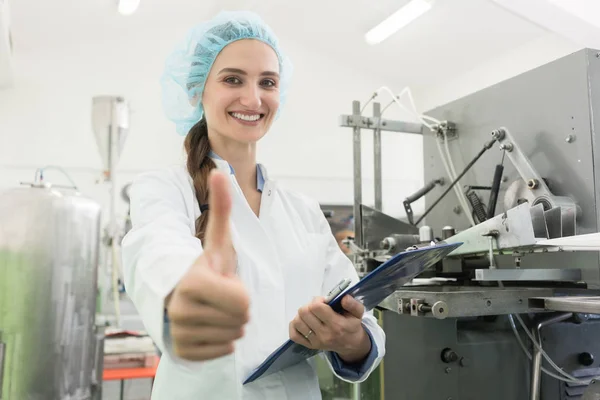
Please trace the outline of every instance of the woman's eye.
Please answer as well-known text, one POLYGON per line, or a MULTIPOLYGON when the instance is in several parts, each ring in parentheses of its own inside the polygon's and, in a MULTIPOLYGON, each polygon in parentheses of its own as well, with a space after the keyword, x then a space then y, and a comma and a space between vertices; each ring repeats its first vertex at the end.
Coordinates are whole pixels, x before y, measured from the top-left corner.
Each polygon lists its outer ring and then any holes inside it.
POLYGON ((239 84, 242 82, 236 77, 228 77, 224 80, 226 83, 233 84, 239 84))
POLYGON ((262 86, 271 87, 276 87, 276 82, 274 80, 270 79, 266 79, 261 82, 262 86))

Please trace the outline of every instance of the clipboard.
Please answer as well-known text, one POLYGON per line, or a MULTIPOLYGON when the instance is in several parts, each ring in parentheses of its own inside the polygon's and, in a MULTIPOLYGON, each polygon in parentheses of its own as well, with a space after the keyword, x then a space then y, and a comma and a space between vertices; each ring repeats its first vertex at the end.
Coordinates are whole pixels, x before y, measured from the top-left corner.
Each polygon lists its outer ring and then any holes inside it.
MULTIPOLYGON (((397 254, 361 279, 354 285, 339 294, 328 303, 338 314, 343 312, 341 301, 345 295, 350 295, 362 303, 366 311, 370 311, 382 301, 416 276, 438 262, 463 243, 454 243, 450 244, 438 244, 406 251, 397 254)), ((277 372, 317 355, 323 350, 310 349, 292 341, 288 340, 278 348, 245 379, 244 384, 248 384, 260 378, 277 372)))

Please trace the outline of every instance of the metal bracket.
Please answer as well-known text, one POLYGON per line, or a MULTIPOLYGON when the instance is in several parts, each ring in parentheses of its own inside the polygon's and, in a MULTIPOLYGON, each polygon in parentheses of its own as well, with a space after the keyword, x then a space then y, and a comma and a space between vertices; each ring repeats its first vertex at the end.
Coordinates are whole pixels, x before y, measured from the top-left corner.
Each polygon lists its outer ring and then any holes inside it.
POLYGON ((600 382, 595 380, 592 380, 585 391, 583 395, 582 400, 600 400, 600 382))
POLYGON ((412 316, 423 316, 429 313, 437 319, 444 319, 448 316, 449 312, 448 305, 443 301, 438 301, 431 305, 427 304, 424 299, 410 299, 410 312, 412 316))
POLYGON ((410 299, 406 298, 401 298, 403 299, 398 299, 398 313, 401 314, 410 314, 411 310, 410 299))
POLYGON ((382 131, 388 131, 405 133, 422 134, 423 124, 417 123, 391 120, 374 117, 366 117, 358 115, 341 115, 339 118, 339 126, 344 127, 348 127, 364 129, 375 129, 377 128, 382 131))
POLYGON ((434 130, 438 139, 443 141, 445 136, 448 141, 453 140, 458 138, 458 134, 455 123, 447 121, 443 121, 438 125, 432 126, 432 130, 434 130))
POLYGON ((495 230, 499 232, 496 242, 496 250, 502 250, 521 247, 534 246, 538 240, 535 236, 529 204, 523 204, 505 212, 457 234, 445 240, 449 243, 463 242, 463 245, 454 250, 450 255, 455 256, 467 254, 485 254, 489 252, 489 239, 483 235, 495 230))
POLYGON ((411 313, 412 316, 420 316, 425 314, 425 313, 421 311, 421 306, 425 304, 425 301, 422 299, 410 299, 411 313))
POLYGON ((544 311, 543 305, 536 307, 531 306, 529 300, 533 298, 548 297, 553 295, 553 289, 547 288, 490 288, 436 286, 434 287, 402 287, 380 303, 379 307, 395 312, 405 315, 411 315, 412 310, 407 310, 406 306, 407 302, 412 307, 409 299, 414 299, 416 305, 421 304, 421 314, 416 315, 426 318, 455 318, 492 315, 521 314, 532 312, 539 312, 544 311), (432 312, 426 312, 422 305, 432 305, 432 312))
POLYGON ((551 232, 549 232, 552 236, 561 235, 561 237, 575 235, 576 218, 579 210, 573 199, 563 196, 555 196, 551 192, 543 178, 537 171, 529 159, 524 153, 507 128, 503 127, 491 132, 493 137, 499 144, 500 149, 504 151, 512 163, 525 184, 532 200, 531 206, 541 204, 546 215, 545 216, 551 220, 551 232))

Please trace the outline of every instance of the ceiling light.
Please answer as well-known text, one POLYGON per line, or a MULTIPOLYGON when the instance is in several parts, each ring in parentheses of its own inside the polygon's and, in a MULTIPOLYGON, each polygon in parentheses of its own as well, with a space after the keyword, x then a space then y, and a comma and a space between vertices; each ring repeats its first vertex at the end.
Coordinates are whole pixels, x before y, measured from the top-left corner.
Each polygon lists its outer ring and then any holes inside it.
POLYGON ((137 9, 139 5, 140 1, 141 0, 118 0, 118 12, 123 15, 130 15, 134 13, 137 9))
POLYGON ((386 19, 368 32, 365 34, 365 39, 369 44, 373 45, 381 42, 425 13, 432 8, 433 0, 411 0, 411 1, 386 19))

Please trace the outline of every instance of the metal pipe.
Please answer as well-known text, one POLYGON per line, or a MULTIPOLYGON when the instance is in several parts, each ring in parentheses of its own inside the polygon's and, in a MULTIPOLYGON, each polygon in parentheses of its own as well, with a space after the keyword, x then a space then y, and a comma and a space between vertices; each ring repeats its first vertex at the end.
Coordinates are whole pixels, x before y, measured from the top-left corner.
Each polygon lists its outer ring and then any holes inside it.
POLYGON ((352 385, 352 400, 361 400, 361 384, 357 382, 352 385))
POLYGON ((5 352, 5 347, 6 347, 5 343, 0 342, 0 399, 2 399, 3 385, 4 366, 5 352))
MULTIPOLYGON (((542 359, 542 352, 533 344, 532 370, 531 389, 531 400, 540 400, 540 391, 542 359)), ((539 322, 532 331, 534 337, 539 344, 541 349, 542 345, 541 334, 541 329, 549 325, 564 321, 572 317, 573 313, 562 313, 564 314, 559 314, 539 322)))
POLYGON ((381 142, 381 133, 380 122, 381 116, 380 103, 376 102, 373 105, 373 117, 377 119, 378 122, 375 127, 374 132, 374 184, 375 210, 382 211, 382 165, 381 142))
POLYGON ((363 248, 362 227, 362 222, 360 212, 360 206, 362 203, 362 179, 361 144, 361 130, 357 123, 361 119, 360 110, 360 101, 353 101, 353 118, 356 123, 353 129, 353 150, 354 184, 354 205, 353 210, 355 243, 359 248, 363 248))
POLYGON ((495 239, 492 235, 488 238, 490 239, 489 254, 490 265, 489 268, 491 269, 495 269, 496 267, 494 260, 493 245, 493 243, 495 239))
POLYGON ((497 200, 500 188, 503 173, 504 169, 503 165, 499 164, 500 165, 496 165, 494 176, 492 183, 489 201, 488 203, 487 218, 490 219, 494 217, 495 215, 497 200))
POLYGON ((411 225, 415 225, 413 216, 414 216, 411 204, 425 195, 435 188, 436 184, 442 185, 446 182, 442 176, 441 178, 435 179, 431 181, 426 185, 420 189, 416 192, 408 196, 403 202, 408 221, 411 225))

